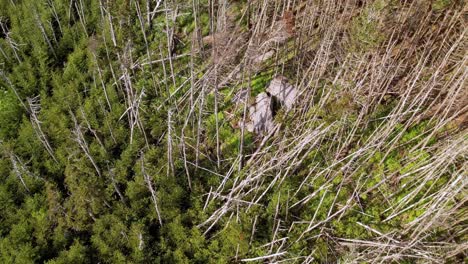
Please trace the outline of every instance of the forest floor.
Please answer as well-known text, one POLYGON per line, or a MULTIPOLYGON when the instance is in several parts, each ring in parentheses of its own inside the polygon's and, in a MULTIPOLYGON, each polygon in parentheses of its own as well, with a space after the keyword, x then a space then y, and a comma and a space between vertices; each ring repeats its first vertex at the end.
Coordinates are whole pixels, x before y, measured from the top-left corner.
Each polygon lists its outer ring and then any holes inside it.
POLYGON ((130 0, 101 1, 79 0, 18 1, 0 0, 0 263, 432 263, 460 263, 468 261, 467 206, 468 105, 467 4, 462 0, 366 1, 301 0, 297 1, 264 0, 246 1, 206 0, 172 1, 130 0))

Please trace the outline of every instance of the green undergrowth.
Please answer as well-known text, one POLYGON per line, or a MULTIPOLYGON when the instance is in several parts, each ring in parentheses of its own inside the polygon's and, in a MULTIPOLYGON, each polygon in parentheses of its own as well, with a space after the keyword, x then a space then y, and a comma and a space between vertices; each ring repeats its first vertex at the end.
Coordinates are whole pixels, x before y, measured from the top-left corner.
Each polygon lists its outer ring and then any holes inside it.
POLYGON ((385 40, 385 36, 382 32, 383 26, 379 20, 380 20, 385 12, 389 9, 390 4, 385 1, 378 0, 372 3, 358 16, 354 18, 351 22, 349 34, 350 38, 350 52, 366 52, 376 48, 385 40))
MULTIPOLYGON (((287 258, 312 256, 315 263, 333 263, 353 255, 337 244, 336 239, 374 239, 381 233, 391 233, 403 228, 426 212, 422 210, 428 198, 452 180, 450 173, 461 169, 450 165, 447 173, 427 179, 422 168, 431 162, 442 136, 453 132, 456 127, 452 122, 429 137, 436 124, 425 120, 409 125, 403 116, 379 147, 370 146, 372 138, 388 125, 389 117, 398 105, 396 97, 387 98, 360 119, 361 98, 339 82, 334 82, 342 54, 332 52, 334 62, 326 65, 318 80, 301 79, 313 61, 322 39, 323 29, 310 28, 313 36, 298 49, 299 35, 274 48, 276 54, 251 71, 251 76, 238 76, 216 92, 213 79, 204 79, 213 62, 209 46, 199 47, 196 38, 210 35, 210 13, 221 4, 205 0, 164 2, 156 9, 156 1, 68 1, 0 0, 0 145, 0 263, 239 263, 243 259, 271 254, 279 247, 266 243, 283 238, 287 258), (291 84, 301 81, 312 84, 304 94, 313 94, 311 98, 299 98, 297 108, 291 111, 278 110, 274 118, 280 129, 263 144, 269 151, 260 151, 256 157, 262 161, 275 161, 300 143, 299 132, 319 130, 324 133, 321 141, 296 153, 302 162, 285 161, 282 168, 257 168, 257 163, 247 163, 264 138, 241 128, 245 105, 233 103, 233 97, 244 88, 250 91, 248 108, 277 75, 285 76, 291 84), (210 228, 209 216, 227 202, 230 190, 249 176, 259 179, 244 185, 245 201, 231 201, 232 207, 210 228), (370 148, 357 158, 351 155, 366 147, 370 148), (339 140, 352 134, 346 147, 339 140), (280 182, 273 180, 287 171, 286 177, 280 182), (35 98, 36 107, 27 104, 30 98, 35 98), (329 217, 344 208, 341 215, 329 217), (255 205, 246 202, 259 199, 255 205), (196 21, 200 31, 196 34, 196 21)), ((364 2, 362 9, 344 28, 345 50, 355 56, 365 56, 377 50, 387 39, 383 17, 399 6, 397 1, 380 1, 364 2)), ((242 0, 228 3, 228 18, 246 34, 263 7, 256 2, 242 0)), ((265 0, 267 21, 288 7, 265 0)), ((454 1, 438 0, 431 3, 434 13, 439 14, 454 6, 454 1)), ((426 67, 422 80, 429 81, 430 67, 426 67)), ((426 241, 435 241, 443 236, 431 234, 426 241)), ((244 50, 240 50, 236 60, 241 60, 244 50)), ((299 18, 301 10, 294 10, 299 18)), ((403 242, 411 237, 400 237, 403 242)))

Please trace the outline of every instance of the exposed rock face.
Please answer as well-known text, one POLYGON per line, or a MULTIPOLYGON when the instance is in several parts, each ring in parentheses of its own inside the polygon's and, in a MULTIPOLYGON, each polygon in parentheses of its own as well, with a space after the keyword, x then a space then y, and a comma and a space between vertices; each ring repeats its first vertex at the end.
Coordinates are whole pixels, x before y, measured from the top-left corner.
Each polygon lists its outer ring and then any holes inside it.
POLYGON ((286 78, 282 76, 278 76, 273 79, 267 89, 267 92, 276 99, 285 107, 287 111, 291 110, 296 100, 297 94, 297 89, 293 86, 287 82, 286 78))
POLYGON ((272 107, 272 98, 268 94, 264 93, 260 93, 256 98, 255 104, 249 107, 249 113, 250 121, 246 127, 248 131, 253 132, 258 134, 267 133, 274 128, 273 114, 272 107))
MULTIPOLYGON (((274 117, 275 113, 278 109, 278 105, 275 105, 275 102, 279 102, 281 105, 287 111, 291 110, 296 100, 297 94, 297 89, 287 82, 286 78, 282 76, 278 76, 273 79, 265 92, 258 94, 255 98, 255 102, 249 108, 249 122, 246 123, 246 128, 249 132, 253 132, 259 135, 265 135, 272 131, 275 126, 274 117)), ((233 103, 238 104, 247 100, 247 90, 241 90, 233 97, 233 103)), ((240 121, 238 127, 243 126, 240 121)))

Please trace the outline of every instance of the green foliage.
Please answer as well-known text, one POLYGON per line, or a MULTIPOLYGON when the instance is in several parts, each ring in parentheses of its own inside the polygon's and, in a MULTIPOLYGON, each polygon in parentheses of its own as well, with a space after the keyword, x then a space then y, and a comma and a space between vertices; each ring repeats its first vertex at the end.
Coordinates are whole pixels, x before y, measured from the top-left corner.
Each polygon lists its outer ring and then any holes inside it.
POLYGON ((46 262, 46 263, 51 264, 75 264, 84 263, 90 261, 88 257, 87 256, 87 250, 86 246, 82 244, 77 240, 75 240, 69 249, 60 252, 59 256, 58 257, 46 262))
MULTIPOLYGON (((214 95, 210 47, 198 47, 198 38, 211 34, 211 24, 218 27, 228 23, 226 30, 241 30, 243 35, 259 36, 248 44, 254 48, 272 36, 260 30, 269 28, 280 9, 266 0, 264 8, 254 2, 244 0, 213 6, 210 1, 163 1, 157 9, 155 1, 125 1, 0 0, 0 190, 0 263, 238 263, 241 259, 266 255, 285 250, 288 257, 310 256, 318 264, 352 260, 353 254, 337 244, 338 239, 374 240, 376 233, 392 233, 424 214, 424 198, 434 195, 452 179, 448 173, 424 182, 409 202, 420 203, 385 221, 392 213, 385 209, 398 205, 414 191, 414 183, 421 182, 420 169, 431 161, 438 135, 426 137, 438 122, 420 121, 408 126, 403 117, 378 149, 368 142, 399 105, 392 89, 381 99, 364 104, 372 94, 356 94, 349 87, 359 86, 355 81, 328 79, 353 74, 354 56, 376 55, 387 38, 385 19, 399 1, 364 1, 363 7, 338 12, 352 12, 348 22, 336 36, 345 46, 330 43, 330 51, 324 46, 318 49, 323 28, 317 31, 313 15, 310 26, 296 22, 298 36, 268 48, 276 56, 262 63, 262 70, 250 69, 241 82, 235 75, 214 95), (241 89, 249 88, 251 101, 280 73, 290 79, 306 84, 298 99, 302 104, 292 111, 279 110, 274 117, 281 129, 262 144, 261 150, 250 160, 264 138, 238 128, 245 109, 232 103, 233 96, 241 89), (328 128, 315 144, 307 143, 298 150, 291 148, 303 140, 295 133, 301 129, 318 130, 328 128), (281 161, 287 154, 290 159, 278 167, 256 167, 262 160, 281 161), (211 226, 211 214, 220 212, 224 214, 211 226), (338 74, 339 64, 344 61, 351 67, 338 74), (330 65, 318 65, 328 56, 332 57, 330 65), (38 98, 36 107, 27 104, 30 98, 38 98), (260 27, 250 24, 260 18, 264 22, 260 27), (241 192, 244 200, 230 199, 241 192), (362 155, 352 156, 364 148, 368 151, 362 155), (233 207, 224 211, 224 203, 233 207), (243 188, 233 188, 242 181, 243 188), (339 215, 329 215, 345 208, 339 215), (194 34, 198 25, 201 35, 194 34), (313 98, 302 98, 313 92, 313 98)), ((456 4, 452 0, 436 0, 431 3, 432 12, 438 16, 456 4)), ((223 81, 229 73, 222 59, 217 70, 223 81)), ((422 79, 430 81, 431 68, 429 64, 422 79)), ((240 61, 247 46, 242 46, 237 52, 240 61)), ((446 134, 456 128, 453 123, 443 129, 446 134)), ((447 171, 457 172, 461 169, 451 164, 447 171)), ((302 7, 292 13, 302 19, 302 7)))
POLYGON ((435 11, 441 11, 445 9, 450 5, 451 5, 453 1, 451 0, 437 0, 432 2, 432 9, 435 11))
POLYGON ((272 79, 273 72, 266 72, 261 74, 260 74, 252 78, 250 86, 251 91, 251 95, 254 96, 258 95, 259 93, 264 92, 265 88, 272 79))
POLYGON ((0 90, 0 120, 2 120, 2 125, 0 128, 0 139, 4 139, 13 137, 13 136, 17 135, 17 130, 19 126, 21 119, 22 110, 20 103, 14 94, 14 93, 8 90, 0 90))
POLYGON ((386 1, 378 0, 373 3, 363 11, 360 15, 353 19, 350 29, 349 35, 351 40, 350 47, 351 51, 360 52, 366 52, 371 50, 379 46, 384 40, 384 36, 381 31, 382 25, 380 25, 378 19, 380 18, 381 12, 382 14, 387 6, 386 1))

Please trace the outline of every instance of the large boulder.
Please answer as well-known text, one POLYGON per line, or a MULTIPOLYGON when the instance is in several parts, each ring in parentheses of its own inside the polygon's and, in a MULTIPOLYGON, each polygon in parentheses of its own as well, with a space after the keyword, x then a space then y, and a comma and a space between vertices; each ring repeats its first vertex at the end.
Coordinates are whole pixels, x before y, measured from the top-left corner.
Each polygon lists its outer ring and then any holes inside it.
POLYGON ((287 111, 291 110, 296 100, 297 95, 298 93, 296 88, 292 85, 288 83, 286 78, 282 76, 278 76, 273 79, 270 84, 266 91, 283 105, 287 111))
POLYGON ((274 127, 273 115, 272 106, 272 98, 267 94, 263 92, 256 96, 254 104, 249 107, 249 115, 250 121, 246 127, 248 131, 253 132, 259 134, 267 133, 271 131, 274 127))
MULTIPOLYGON (((266 91, 259 94, 255 97, 255 102, 249 106, 249 121, 244 125, 249 132, 253 132, 259 135, 265 135, 272 131, 275 127, 274 116, 279 107, 284 107, 286 111, 291 110, 296 101, 298 93, 297 89, 295 87, 288 83, 286 78, 282 76, 278 76, 273 79, 267 88, 266 91), (277 101, 280 106, 276 103, 277 101)), ((241 90, 234 96, 233 101, 236 105, 242 102, 246 102, 248 95, 247 90, 241 90)), ((239 122, 239 127, 242 127, 242 122, 239 122)))

